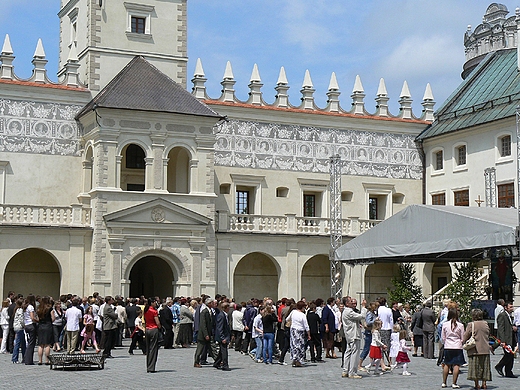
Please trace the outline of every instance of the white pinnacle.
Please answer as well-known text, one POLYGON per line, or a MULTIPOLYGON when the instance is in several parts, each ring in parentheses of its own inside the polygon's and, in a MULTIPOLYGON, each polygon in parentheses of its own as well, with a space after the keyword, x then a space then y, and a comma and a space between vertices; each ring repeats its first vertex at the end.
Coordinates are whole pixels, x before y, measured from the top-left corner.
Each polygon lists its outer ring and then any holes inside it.
POLYGON ((305 73, 304 80, 302 86, 302 88, 313 88, 313 84, 311 78, 309 70, 307 69, 305 73))
POLYGON ((411 93, 410 93, 408 85, 406 79, 403 84, 402 90, 400 96, 400 98, 411 98, 411 93))
POLYGON ((227 62, 224 75, 224 80, 233 80, 234 78, 234 77, 231 64, 230 61, 227 61, 227 62))
POLYGON ((261 81, 257 64, 255 63, 253 68, 250 80, 250 82, 256 82, 260 83, 261 81))
POLYGON ((288 80, 287 79, 285 70, 283 66, 280 69, 279 75, 277 83, 277 85, 286 85, 288 84, 288 80))
POLYGON ((12 47, 11 46, 10 39, 8 34, 7 33, 4 40, 3 47, 1 53, 1 54, 12 55, 13 53, 12 47))
POLYGON ((46 56, 43 46, 41 38, 39 38, 37 44, 36 49, 34 53, 33 58, 45 58, 46 56))
POLYGON ((334 90, 339 90, 339 86, 337 80, 335 72, 332 72, 330 80, 328 89, 329 91, 334 90))
POLYGON ((70 62, 75 62, 79 61, 78 57, 77 56, 77 52, 76 45, 74 44, 72 44, 70 49, 69 54, 67 61, 70 62))
POLYGON ((205 76, 201 61, 201 59, 199 58, 197 58, 195 71, 194 73, 194 77, 197 77, 204 78, 205 76))
POLYGON ((379 84, 376 96, 387 96, 387 91, 384 79, 382 78, 381 77, 379 84))
POLYGON ((364 93, 364 90, 362 85, 361 80, 359 75, 356 75, 356 77, 354 87, 352 92, 355 93, 364 93))
POLYGON ((434 99, 434 98, 430 84, 431 83, 427 83, 425 91, 423 98, 424 101, 429 100, 433 101, 434 99))

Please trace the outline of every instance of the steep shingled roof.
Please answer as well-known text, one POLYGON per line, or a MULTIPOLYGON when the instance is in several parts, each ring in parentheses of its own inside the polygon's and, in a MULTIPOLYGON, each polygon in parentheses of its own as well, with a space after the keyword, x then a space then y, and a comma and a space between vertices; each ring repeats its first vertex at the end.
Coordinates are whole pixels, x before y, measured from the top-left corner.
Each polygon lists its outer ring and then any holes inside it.
POLYGON ((136 56, 111 80, 109 84, 77 114, 76 118, 79 118, 96 107, 174 113, 219 118, 223 117, 197 99, 180 85, 163 73, 141 56, 136 56))
POLYGON ((520 99, 520 73, 517 68, 517 48, 513 49, 501 50, 489 54, 473 71, 450 96, 436 113, 434 122, 429 126, 418 136, 416 140, 422 140, 449 133, 501 119, 514 116, 520 99))

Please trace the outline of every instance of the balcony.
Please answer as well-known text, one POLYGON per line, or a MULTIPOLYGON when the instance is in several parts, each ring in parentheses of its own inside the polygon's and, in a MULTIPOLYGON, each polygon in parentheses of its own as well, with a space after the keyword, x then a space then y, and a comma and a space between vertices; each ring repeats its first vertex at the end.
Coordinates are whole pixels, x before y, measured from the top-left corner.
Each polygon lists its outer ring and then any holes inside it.
MULTIPOLYGON (((260 233, 275 234, 298 235, 305 235, 326 236, 330 235, 330 220, 327 218, 309 217, 298 217, 294 214, 286 214, 282 216, 255 215, 249 214, 230 214, 225 211, 218 211, 217 232, 246 233, 260 233)), ((375 220, 364 220, 353 217, 346 219, 342 219, 342 236, 357 236, 373 227, 381 221, 375 220)))
POLYGON ((90 226, 91 218, 91 209, 87 208, 83 208, 79 203, 68 207, 43 206, 21 205, 0 205, 0 225, 35 226, 86 227, 90 226))

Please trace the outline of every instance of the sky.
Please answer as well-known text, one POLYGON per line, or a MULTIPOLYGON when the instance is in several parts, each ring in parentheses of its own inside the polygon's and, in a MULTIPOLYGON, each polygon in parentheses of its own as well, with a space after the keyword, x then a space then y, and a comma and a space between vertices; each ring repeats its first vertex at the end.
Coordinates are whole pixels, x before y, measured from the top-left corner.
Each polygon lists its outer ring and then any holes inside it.
MULTIPOLYGON (((464 61, 463 36, 469 24, 473 29, 480 23, 487 8, 492 2, 487 0, 188 0, 188 75, 191 80, 197 58, 201 58, 207 81, 206 85, 209 96, 214 99, 220 97, 221 83, 227 61, 231 62, 236 82, 235 87, 237 98, 246 101, 249 90, 248 86, 254 63, 258 66, 263 85, 263 98, 268 104, 274 101, 276 83, 281 66, 285 67, 290 88, 289 95, 292 105, 299 105, 305 70, 309 70, 316 91, 314 95, 317 106, 324 107, 331 73, 335 71, 341 92, 340 101, 343 109, 349 109, 356 75, 360 76, 365 92, 365 106, 370 113, 375 111, 375 97, 380 78, 385 78, 391 114, 398 114, 398 102, 403 82, 407 81, 413 100, 414 114, 420 115, 422 97, 427 83, 431 84, 437 108, 461 82, 460 75, 464 61)), ((48 61, 47 67, 50 80, 56 80, 58 57, 60 0, 0 0, 0 40, 9 34, 15 57, 15 74, 21 78, 30 78, 32 67, 31 62, 38 38, 42 39, 48 61)), ((520 2, 503 1, 512 15, 520 2)))

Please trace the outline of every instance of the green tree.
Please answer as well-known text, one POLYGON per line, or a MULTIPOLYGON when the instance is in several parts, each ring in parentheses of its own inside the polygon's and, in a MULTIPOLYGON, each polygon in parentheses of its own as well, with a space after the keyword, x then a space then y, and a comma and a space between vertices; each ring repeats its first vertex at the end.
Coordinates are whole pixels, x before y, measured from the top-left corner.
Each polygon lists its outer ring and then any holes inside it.
POLYGON ((445 293, 451 300, 458 303, 460 311, 460 321, 466 324, 471 321, 472 302, 478 299, 483 294, 477 283, 479 276, 478 266, 476 261, 471 261, 469 262, 455 265, 456 272, 452 281, 446 288, 445 293))
POLYGON ((404 303, 409 303, 413 307, 417 304, 421 304, 424 299, 422 292, 422 287, 417 282, 416 272, 414 264, 410 263, 402 263, 398 265, 398 275, 391 280, 393 288, 387 288, 389 300, 404 303))

